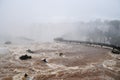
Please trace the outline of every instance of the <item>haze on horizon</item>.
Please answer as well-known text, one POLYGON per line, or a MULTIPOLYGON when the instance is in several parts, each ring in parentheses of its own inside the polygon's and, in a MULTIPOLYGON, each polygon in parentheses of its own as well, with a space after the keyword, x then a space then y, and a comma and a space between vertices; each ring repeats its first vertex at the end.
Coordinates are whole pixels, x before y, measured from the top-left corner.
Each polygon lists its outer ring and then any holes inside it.
POLYGON ((21 36, 25 36, 30 37, 34 39, 43 38, 39 40, 48 40, 55 37, 59 36, 64 35, 65 32, 68 33, 77 29, 73 24, 66 25, 59 24, 61 23, 73 23, 83 21, 87 22, 89 21, 93 21, 97 19, 106 20, 113 20, 115 19, 120 20, 120 9, 119 11, 120 5, 120 0, 0 0, 0 35, 4 35, 21 36), (53 24, 57 24, 57 23, 60 25, 51 25, 53 24))

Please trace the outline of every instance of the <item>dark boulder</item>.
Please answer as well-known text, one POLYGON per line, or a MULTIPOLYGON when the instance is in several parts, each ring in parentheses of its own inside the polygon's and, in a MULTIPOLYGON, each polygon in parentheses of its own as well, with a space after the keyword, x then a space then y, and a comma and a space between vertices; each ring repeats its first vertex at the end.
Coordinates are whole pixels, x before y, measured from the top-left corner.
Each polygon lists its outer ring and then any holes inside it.
POLYGON ((29 76, 25 73, 24 78, 25 76, 25 78, 29 76))
POLYGON ((114 54, 120 54, 120 51, 115 49, 113 49, 112 52, 114 54))
POLYGON ((49 62, 45 59, 41 60, 46 63, 49 62))
POLYGON ((63 53, 59 53, 59 56, 63 56, 63 53))
POLYGON ((21 60, 25 60, 32 59, 32 57, 27 55, 22 55, 22 56, 18 58, 21 60))

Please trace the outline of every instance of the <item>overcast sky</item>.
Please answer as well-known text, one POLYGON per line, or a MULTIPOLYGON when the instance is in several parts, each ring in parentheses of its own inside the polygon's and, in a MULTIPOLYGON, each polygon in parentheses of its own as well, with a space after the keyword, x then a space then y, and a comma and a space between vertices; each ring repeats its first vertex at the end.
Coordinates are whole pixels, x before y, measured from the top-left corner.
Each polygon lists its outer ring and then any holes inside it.
POLYGON ((106 19, 119 19, 120 17, 120 9, 119 11, 120 5, 120 0, 0 0, 0 21, 3 22, 23 22, 21 23, 26 22, 51 22, 68 21, 84 21, 93 20, 97 18, 106 19))
MULTIPOLYGON (((37 34, 39 33, 34 33, 30 31, 39 32, 41 31, 38 31, 42 28, 38 28, 35 30, 28 30, 28 27, 25 27, 32 24, 32 25, 38 23, 46 23, 66 22, 71 22, 82 21, 86 21, 98 19, 103 19, 101 20, 110 19, 120 19, 120 0, 0 0, 0 34, 20 34, 24 35, 29 33, 30 34, 37 34)), ((53 29, 48 29, 49 30, 45 32, 44 30, 42 31, 46 33, 46 35, 51 34, 52 36, 51 32, 55 32, 54 33, 55 36, 57 33, 63 33, 63 29, 66 30, 68 30, 68 26, 66 29, 61 26, 58 27, 60 28, 50 27, 53 29), (49 33, 46 32, 50 31, 49 32, 49 33)), ((49 24, 48 26, 47 28, 49 27, 49 24)), ((45 35, 44 33, 43 36, 45 35)), ((36 37, 38 37, 37 35, 36 37)))

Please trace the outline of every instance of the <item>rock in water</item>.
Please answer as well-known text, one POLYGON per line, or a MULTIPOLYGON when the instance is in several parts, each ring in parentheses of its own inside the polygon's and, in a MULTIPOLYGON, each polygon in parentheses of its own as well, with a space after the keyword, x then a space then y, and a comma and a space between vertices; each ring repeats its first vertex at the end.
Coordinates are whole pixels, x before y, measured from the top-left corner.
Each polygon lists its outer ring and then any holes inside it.
POLYGON ((13 80, 31 80, 33 79, 29 77, 26 73, 24 74, 20 73, 22 74, 18 74, 13 77, 13 80))
POLYGON ((29 53, 33 53, 35 52, 29 49, 25 51, 29 53))
POLYGON ((63 53, 59 53, 59 56, 63 56, 63 53))
POLYGON ((47 63, 47 60, 45 59, 41 60, 46 63, 47 63))
POLYGON ((11 41, 7 41, 3 44, 12 44, 12 42, 11 41))
POLYGON ((22 56, 18 58, 21 60, 27 60, 33 58, 30 56, 26 55, 22 55, 22 56))
POLYGON ((120 54, 120 51, 118 50, 112 50, 112 53, 115 54, 120 54))

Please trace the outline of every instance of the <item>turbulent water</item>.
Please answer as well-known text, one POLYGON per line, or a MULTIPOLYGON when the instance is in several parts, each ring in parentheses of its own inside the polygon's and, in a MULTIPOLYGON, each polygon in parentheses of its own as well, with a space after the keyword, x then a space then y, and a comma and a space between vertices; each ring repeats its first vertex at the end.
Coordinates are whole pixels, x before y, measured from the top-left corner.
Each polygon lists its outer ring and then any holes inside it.
POLYGON ((30 43, 32 44, 24 45, 15 45, 9 44, 11 45, 6 45, 0 46, 1 47, 6 47, 8 48, 10 52, 4 56, 0 58, 0 80, 44 80, 119 80, 120 78, 120 59, 119 61, 120 55, 114 55, 112 54, 110 49, 108 48, 102 48, 98 46, 92 45, 94 46, 88 45, 79 44, 71 43, 30 43), (32 57, 32 59, 24 60, 20 60, 19 57, 26 54, 32 57), (28 49, 30 49, 35 52, 33 53, 29 53, 25 51, 28 49), (45 58, 47 62, 41 61, 45 58), (27 77, 23 76, 25 75, 25 72, 28 76, 27 77))

